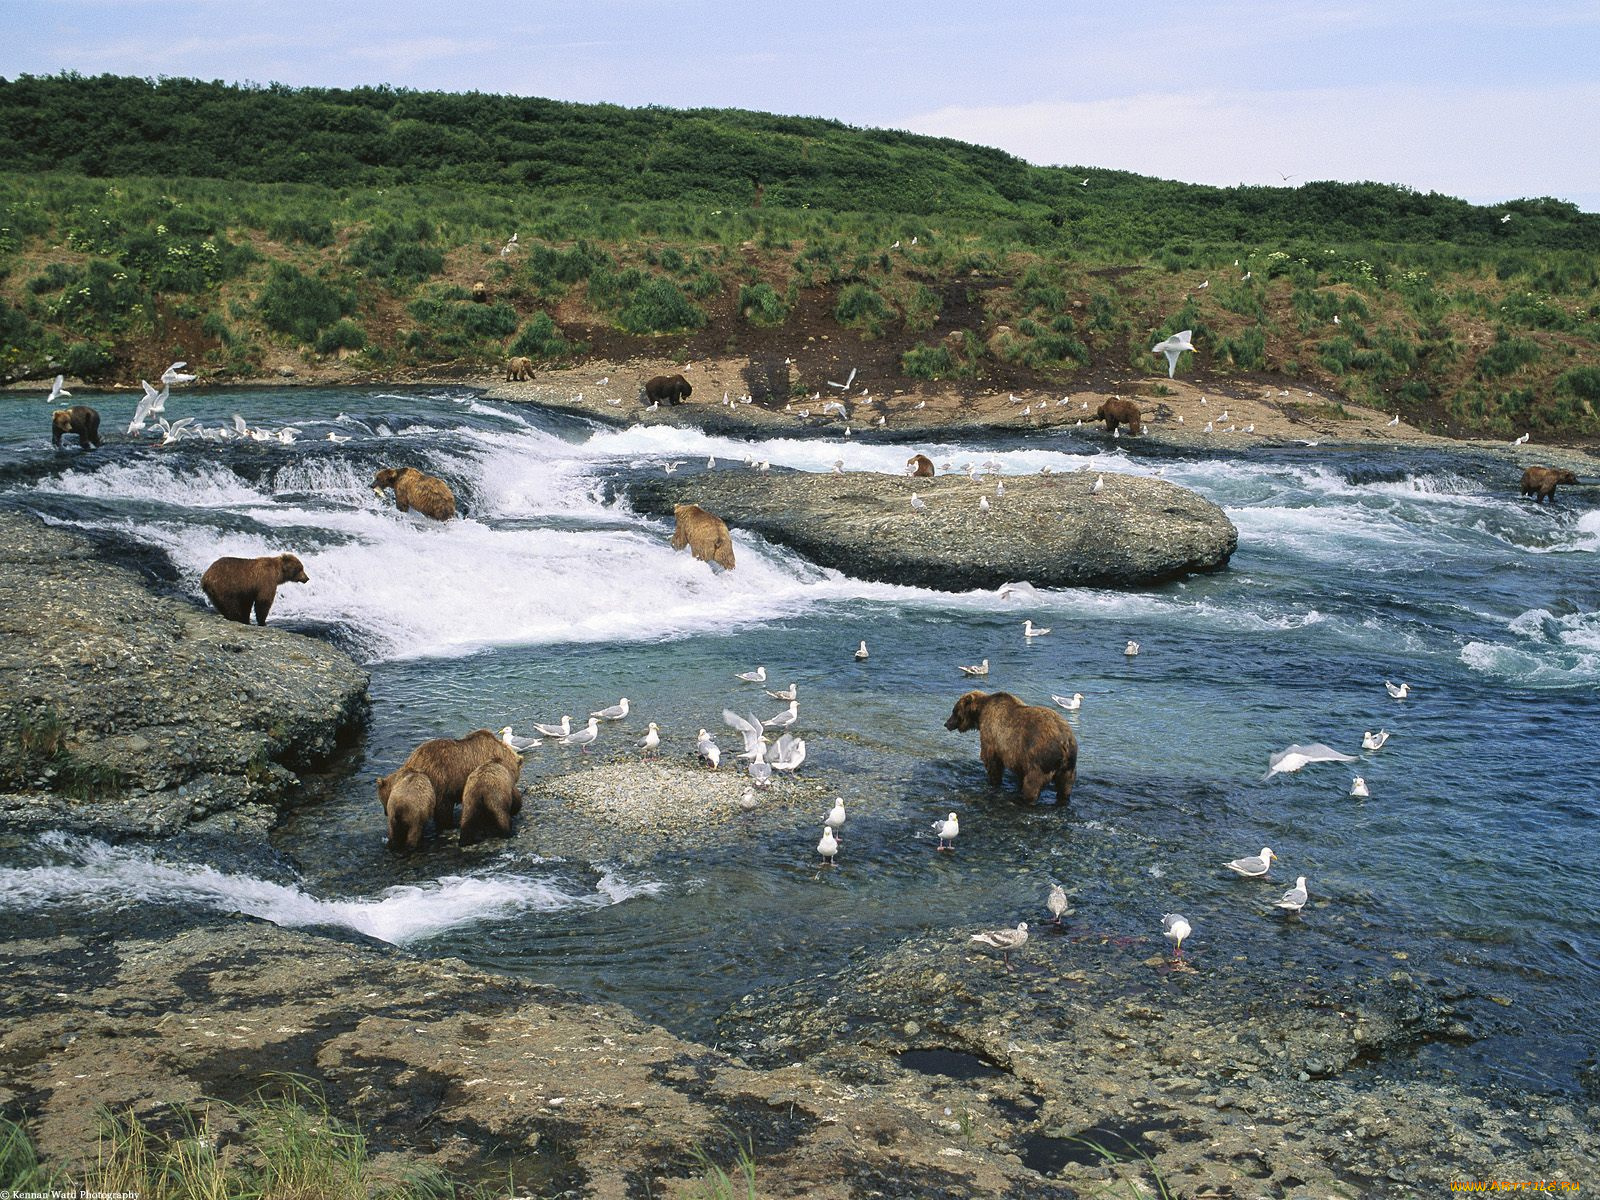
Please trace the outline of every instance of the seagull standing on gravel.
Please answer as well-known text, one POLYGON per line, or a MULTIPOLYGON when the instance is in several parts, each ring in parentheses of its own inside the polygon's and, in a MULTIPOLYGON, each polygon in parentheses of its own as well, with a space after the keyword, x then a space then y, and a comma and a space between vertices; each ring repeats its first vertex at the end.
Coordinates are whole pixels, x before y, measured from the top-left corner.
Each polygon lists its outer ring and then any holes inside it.
POLYGON ((1104 482, 1103 475, 1098 475, 1091 486, 1091 494, 1098 494, 1104 489, 1104 482))
POLYGON ((953 842, 960 832, 959 821, 956 813, 952 812, 942 821, 935 821, 931 827, 937 832, 939 839, 937 850, 953 850, 953 842))
POLYGON ((925 513, 926 509, 926 504, 915 491, 910 498, 910 506, 913 511, 919 515, 925 513))
POLYGON ((579 746, 583 753, 587 754, 589 745, 597 739, 598 733, 598 718, 591 716, 585 728, 575 731, 560 739, 560 744, 566 746, 579 746))
POLYGON ((657 723, 649 722, 647 734, 638 744, 644 758, 651 758, 656 757, 660 742, 659 732, 657 723))
POLYGON ((1009 953, 1022 947, 1028 939, 1028 924, 1022 921, 1015 929, 1004 929, 988 931, 972 935, 970 939, 1002 951, 1005 964, 1009 967, 1009 953))
POLYGON ((698 733, 697 746, 697 754, 708 763, 710 769, 714 770, 718 768, 720 762, 721 752, 713 737, 706 729, 702 728, 698 733))
POLYGON ((601 719, 610 721, 624 719, 629 713, 629 702, 626 697, 622 697, 617 705, 611 706, 595 711, 590 714, 591 719, 601 719))

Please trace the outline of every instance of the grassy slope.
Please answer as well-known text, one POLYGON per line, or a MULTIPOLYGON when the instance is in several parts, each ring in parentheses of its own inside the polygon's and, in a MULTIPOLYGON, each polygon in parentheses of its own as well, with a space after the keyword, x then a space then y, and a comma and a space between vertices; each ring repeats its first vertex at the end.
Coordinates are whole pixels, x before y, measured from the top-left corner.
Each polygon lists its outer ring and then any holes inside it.
POLYGON ((1600 433, 1600 218, 1547 199, 1479 209, 1458 200, 1372 184, 1215 189, 1102 171, 1038 168, 996 151, 941 139, 738 111, 631 110, 482 95, 236 88, 211 83, 68 77, 0 81, 0 139, 18 148, 0 185, 0 370, 13 379, 56 372, 121 381, 185 357, 213 379, 255 377, 286 358, 320 360, 374 375, 491 365, 503 357, 770 355, 824 334, 844 359, 975 386, 1068 386, 1076 379, 1156 372, 1149 339, 1194 327, 1202 377, 1261 374, 1317 382, 1432 424, 1495 432, 1600 433))

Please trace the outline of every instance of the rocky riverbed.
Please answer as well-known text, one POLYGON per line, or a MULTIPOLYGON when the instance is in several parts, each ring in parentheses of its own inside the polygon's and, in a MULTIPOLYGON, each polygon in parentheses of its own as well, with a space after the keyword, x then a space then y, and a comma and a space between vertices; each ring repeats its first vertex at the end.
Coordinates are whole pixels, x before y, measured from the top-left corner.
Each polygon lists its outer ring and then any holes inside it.
POLYGON ((1142 586, 1224 567, 1237 545, 1238 532, 1219 507, 1188 490, 1154 478, 1094 472, 973 479, 959 473, 923 478, 866 473, 811 474, 750 470, 638 482, 629 491, 639 510, 671 517, 675 503, 693 503, 723 518, 735 531, 745 528, 855 577, 955 591, 994 588, 1008 581, 1026 580, 1040 586, 1142 586))

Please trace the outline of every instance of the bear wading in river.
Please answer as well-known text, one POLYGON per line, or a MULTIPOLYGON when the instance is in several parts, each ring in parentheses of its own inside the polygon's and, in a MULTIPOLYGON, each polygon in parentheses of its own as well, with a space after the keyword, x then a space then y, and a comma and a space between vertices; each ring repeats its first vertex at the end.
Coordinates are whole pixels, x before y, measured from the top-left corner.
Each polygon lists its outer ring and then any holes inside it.
POLYGON ((434 817, 436 829, 440 834, 453 824, 454 808, 460 803, 468 777, 479 767, 488 762, 497 762, 506 768, 514 782, 520 771, 522 758, 488 729, 481 729, 457 739, 439 738, 425 742, 413 750, 398 770, 377 780, 378 797, 386 812, 391 789, 405 771, 419 771, 428 778, 434 789, 434 817))
POLYGON ((372 487, 381 499, 384 488, 393 488, 396 506, 402 513, 414 509, 433 520, 444 521, 456 516, 456 502, 450 487, 443 481, 411 467, 399 468, 386 468, 377 472, 372 487))
POLYGON ((671 543, 673 550, 681 550, 687 545, 696 559, 715 562, 727 570, 734 570, 735 558, 729 531, 723 520, 694 504, 676 504, 674 508, 676 524, 671 543))
POLYGON ((288 582, 307 583, 309 579, 300 560, 294 554, 284 553, 278 555, 250 558, 223 557, 216 560, 208 567, 201 579, 202 590, 219 613, 230 620, 248 624, 253 607, 258 625, 265 624, 279 584, 288 582))
POLYGON ((973 690, 959 697, 944 727, 951 731, 965 732, 976 728, 980 733, 980 755, 990 786, 999 786, 1007 769, 1017 777, 1023 800, 1036 804, 1043 787, 1053 782, 1059 803, 1067 803, 1075 781, 1078 747, 1075 735, 1065 719, 1050 708, 1025 704, 1010 693, 973 690))
POLYGON ((98 432, 100 416, 96 410, 88 406, 78 405, 65 409, 54 410, 52 414, 52 442, 54 446, 60 447, 62 436, 68 433, 76 434, 83 450, 102 445, 98 432))
POLYGON ((1575 485, 1579 482, 1573 471, 1562 469, 1555 469, 1543 466, 1531 466, 1525 469, 1521 479, 1521 495, 1525 497, 1531 494, 1535 495, 1536 503, 1547 501, 1553 502, 1556 485, 1561 484, 1575 485))
POLYGON ((433 817, 436 804, 435 793, 430 779, 421 771, 403 769, 394 773, 387 793, 379 792, 388 823, 388 846, 392 851, 415 850, 419 848, 427 822, 433 817))
POLYGON ((522 808, 522 799, 516 788, 513 774, 501 762, 487 762, 474 769, 467 779, 463 789, 460 823, 460 844, 464 846, 473 844, 490 835, 509 837, 512 832, 512 819, 522 808))

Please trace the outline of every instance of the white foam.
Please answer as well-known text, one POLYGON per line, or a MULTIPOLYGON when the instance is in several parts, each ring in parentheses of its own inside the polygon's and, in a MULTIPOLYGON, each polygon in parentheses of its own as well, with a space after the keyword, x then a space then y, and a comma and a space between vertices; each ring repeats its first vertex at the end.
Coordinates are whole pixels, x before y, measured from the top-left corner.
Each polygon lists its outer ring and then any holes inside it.
POLYGON ((219 871, 203 864, 165 862, 148 849, 112 846, 94 839, 51 834, 39 839, 54 855, 68 861, 46 866, 0 869, 0 909, 37 909, 54 905, 122 905, 142 903, 178 903, 203 906, 219 912, 242 912, 287 927, 340 925, 390 943, 403 944, 466 925, 506 919, 520 913, 557 911, 577 907, 601 907, 662 890, 657 882, 629 882, 607 872, 592 894, 573 894, 547 880, 523 874, 442 877, 424 884, 390 887, 372 898, 320 899, 297 887, 219 871))
POLYGON ((1545 608, 1537 608, 1524 611, 1507 622, 1507 630, 1519 640, 1512 643, 1468 642, 1459 654, 1462 662, 1475 671, 1521 685, 1565 685, 1590 684, 1600 679, 1600 612, 1582 611, 1557 617, 1545 608))

